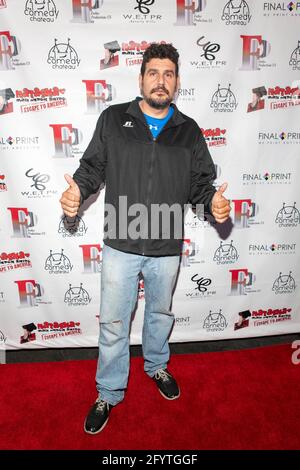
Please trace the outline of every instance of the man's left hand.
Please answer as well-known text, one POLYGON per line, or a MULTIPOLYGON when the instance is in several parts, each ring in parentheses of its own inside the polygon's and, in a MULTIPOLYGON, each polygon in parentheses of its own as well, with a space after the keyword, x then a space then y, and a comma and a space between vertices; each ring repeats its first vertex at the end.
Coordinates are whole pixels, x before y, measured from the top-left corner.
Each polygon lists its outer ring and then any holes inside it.
POLYGON ((226 221, 228 219, 231 208, 230 205, 230 201, 226 199, 223 195, 223 194, 227 188, 228 184, 227 183, 223 183, 219 189, 214 195, 212 199, 212 202, 211 207, 212 213, 215 219, 218 223, 222 223, 226 221))

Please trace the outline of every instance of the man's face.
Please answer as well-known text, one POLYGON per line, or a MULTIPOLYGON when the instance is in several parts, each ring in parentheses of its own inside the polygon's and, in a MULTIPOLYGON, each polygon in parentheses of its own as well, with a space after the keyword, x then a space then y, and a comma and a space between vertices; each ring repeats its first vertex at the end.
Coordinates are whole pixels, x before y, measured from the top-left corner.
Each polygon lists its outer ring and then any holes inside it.
POLYGON ((164 109, 168 107, 172 101, 179 85, 179 80, 176 76, 175 69, 176 71, 175 65, 170 59, 164 59, 152 58, 146 65, 145 72, 143 78, 140 74, 139 82, 141 93, 148 105, 156 109, 164 109))

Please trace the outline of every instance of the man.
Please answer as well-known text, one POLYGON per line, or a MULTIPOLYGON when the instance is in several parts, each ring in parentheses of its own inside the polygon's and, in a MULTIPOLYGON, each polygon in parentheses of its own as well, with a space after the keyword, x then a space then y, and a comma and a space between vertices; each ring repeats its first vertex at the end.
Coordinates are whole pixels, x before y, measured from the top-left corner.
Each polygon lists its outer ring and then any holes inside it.
POLYGON ((142 340, 145 372, 153 379, 163 397, 169 400, 179 398, 180 391, 176 381, 167 368, 170 354, 168 340, 174 321, 170 306, 180 260, 182 238, 175 233, 182 221, 178 222, 179 214, 170 214, 168 230, 162 226, 165 221, 155 223, 149 213, 154 206, 180 207, 182 214, 185 203, 202 204, 214 215, 217 222, 222 223, 228 218, 230 210, 229 201, 222 195, 226 188, 226 182, 217 192, 212 183, 215 178, 214 165, 199 127, 192 119, 180 113, 172 101, 179 86, 178 65, 179 52, 170 44, 151 44, 144 53, 139 82, 143 99, 138 98, 132 102, 111 106, 102 113, 98 121, 94 135, 73 177, 64 175, 70 187, 64 192, 60 201, 65 214, 71 217, 76 215, 80 205, 90 194, 95 193, 105 181, 106 186, 105 207, 107 214, 113 206, 115 213, 116 233, 109 228, 105 234, 102 263, 99 350, 99 357, 96 379, 99 394, 85 421, 84 428, 87 433, 95 434, 101 431, 107 423, 111 408, 122 400, 127 386, 129 367, 129 334, 131 314, 136 304, 139 274, 143 273, 145 293, 145 310, 142 340), (134 223, 134 210, 138 204, 141 214, 139 232, 131 230, 134 223), (129 208, 124 217, 124 197, 129 208))

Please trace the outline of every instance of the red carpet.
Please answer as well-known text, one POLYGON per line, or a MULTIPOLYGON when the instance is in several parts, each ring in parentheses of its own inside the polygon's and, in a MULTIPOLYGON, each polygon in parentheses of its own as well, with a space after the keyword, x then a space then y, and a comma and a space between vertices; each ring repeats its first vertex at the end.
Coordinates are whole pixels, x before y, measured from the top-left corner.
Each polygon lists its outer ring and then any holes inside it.
POLYGON ((112 410, 109 422, 103 431, 94 437, 83 433, 83 423, 85 415, 96 396, 94 386, 95 361, 71 361, 48 363, 14 364, 0 366, 1 389, 0 394, 1 449, 148 449, 188 449, 300 449, 300 365, 293 365, 291 361, 291 344, 247 350, 184 355, 173 355, 170 367, 181 386, 181 396, 179 400, 167 401, 158 392, 155 385, 144 373, 142 358, 132 358, 128 390, 124 402, 112 410))

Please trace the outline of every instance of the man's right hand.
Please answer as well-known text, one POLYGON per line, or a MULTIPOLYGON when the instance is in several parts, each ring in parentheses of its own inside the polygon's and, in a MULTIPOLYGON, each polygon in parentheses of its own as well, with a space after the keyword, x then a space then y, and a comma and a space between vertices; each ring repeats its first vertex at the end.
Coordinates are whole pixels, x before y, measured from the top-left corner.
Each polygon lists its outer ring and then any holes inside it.
POLYGON ((80 204, 80 190, 77 184, 69 174, 64 174, 65 179, 69 185, 69 188, 63 192, 60 201, 63 210, 66 216, 75 217, 78 211, 80 204))

